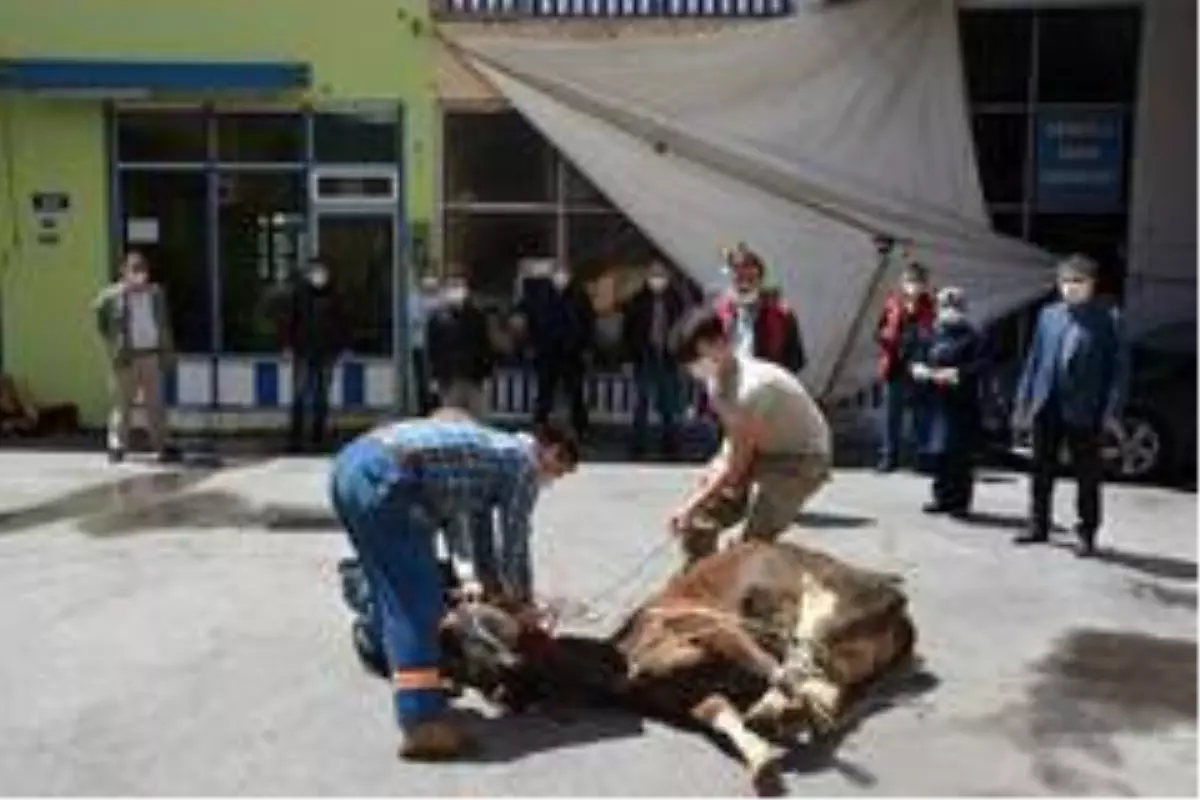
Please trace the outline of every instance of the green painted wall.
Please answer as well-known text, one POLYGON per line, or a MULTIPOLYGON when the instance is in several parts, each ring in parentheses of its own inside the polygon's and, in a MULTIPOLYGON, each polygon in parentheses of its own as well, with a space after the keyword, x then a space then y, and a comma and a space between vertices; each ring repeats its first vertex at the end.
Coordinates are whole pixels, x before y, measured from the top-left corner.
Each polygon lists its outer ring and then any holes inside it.
MULTIPOLYGON (((433 71, 428 4, 420 0, 109 0, 1 0, 0 5, 0 58, 104 58, 176 60, 299 60, 312 64, 314 89, 302 99, 317 104, 336 101, 397 99, 405 103, 405 144, 406 208, 411 222, 427 222, 433 217, 436 162, 433 71)), ((110 246, 102 98, 69 99, 0 93, 0 315, 4 368, 30 387, 37 398, 79 402, 87 424, 101 424, 106 407, 106 370, 87 306, 110 272, 110 246), (70 193, 72 206, 57 246, 38 245, 29 194, 44 190, 70 193)))

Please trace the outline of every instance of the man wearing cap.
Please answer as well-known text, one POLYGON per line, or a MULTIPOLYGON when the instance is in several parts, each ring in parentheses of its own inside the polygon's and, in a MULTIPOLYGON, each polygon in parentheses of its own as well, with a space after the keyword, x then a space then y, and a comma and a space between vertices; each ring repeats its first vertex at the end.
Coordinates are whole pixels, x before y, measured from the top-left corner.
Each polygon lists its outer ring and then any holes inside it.
POLYGON ((1101 523, 1101 487, 1103 472, 1100 450, 1101 434, 1105 427, 1116 427, 1123 404, 1128 370, 1126 348, 1116 311, 1094 298, 1098 264, 1087 256, 1076 254, 1059 263, 1058 283, 1061 300, 1042 309, 1015 396, 1014 427, 1033 430, 1033 471, 1031 483, 1031 518, 1029 529, 1014 540, 1021 545, 1047 542, 1051 525, 1051 503, 1060 447, 1065 440, 1077 482, 1077 532, 1080 542, 1077 554, 1082 558, 1094 554, 1096 536, 1101 523))
POLYGON ((806 363, 806 357, 796 315, 776 288, 764 288, 765 266, 760 257, 749 249, 745 243, 739 243, 734 249, 722 251, 732 278, 732 288, 717 300, 715 310, 725 325, 737 353, 744 356, 751 356, 772 362, 795 374, 801 373, 806 363))

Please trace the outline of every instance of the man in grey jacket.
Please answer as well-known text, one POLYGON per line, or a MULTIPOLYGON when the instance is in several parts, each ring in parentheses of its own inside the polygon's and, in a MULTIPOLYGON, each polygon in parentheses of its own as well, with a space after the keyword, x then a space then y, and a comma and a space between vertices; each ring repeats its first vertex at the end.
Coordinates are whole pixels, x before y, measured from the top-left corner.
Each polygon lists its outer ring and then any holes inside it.
POLYGON ((174 359, 174 346, 164 290, 150 279, 148 264, 141 253, 131 250, 124 259, 119 280, 102 290, 93 302, 99 331, 106 344, 112 368, 111 386, 113 395, 113 406, 108 425, 107 445, 110 462, 117 463, 123 460, 128 445, 131 409, 139 393, 145 409, 151 445, 163 464, 180 460, 178 450, 168 442, 165 409, 162 394, 163 371, 174 359))

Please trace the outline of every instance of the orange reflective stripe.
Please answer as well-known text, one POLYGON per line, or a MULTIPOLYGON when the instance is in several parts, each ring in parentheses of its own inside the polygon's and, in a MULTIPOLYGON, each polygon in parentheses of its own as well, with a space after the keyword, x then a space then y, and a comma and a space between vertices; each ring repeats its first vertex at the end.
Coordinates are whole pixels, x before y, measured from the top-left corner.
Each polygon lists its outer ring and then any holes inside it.
POLYGON ((437 668, 413 668, 396 670, 393 676, 394 687, 399 690, 442 689, 442 678, 437 668))

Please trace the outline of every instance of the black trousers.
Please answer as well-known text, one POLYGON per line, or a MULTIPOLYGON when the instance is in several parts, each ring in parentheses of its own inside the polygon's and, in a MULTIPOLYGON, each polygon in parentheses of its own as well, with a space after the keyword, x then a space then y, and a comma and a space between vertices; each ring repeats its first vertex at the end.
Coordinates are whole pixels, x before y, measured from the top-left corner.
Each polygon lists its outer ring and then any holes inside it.
POLYGON ((290 418, 289 448, 294 452, 318 447, 324 442, 328 413, 328 395, 332 363, 316 360, 298 359, 293 362, 293 394, 290 418), (306 427, 310 437, 305 438, 306 427))
POLYGON ((1101 487, 1103 476, 1103 468, 1100 451, 1101 432, 1098 426, 1084 427, 1071 426, 1063 421, 1057 408, 1051 403, 1038 414, 1034 421, 1033 436, 1032 519, 1037 533, 1048 533, 1052 520, 1052 499, 1058 464, 1058 456, 1064 441, 1069 449, 1073 473, 1077 483, 1076 502, 1080 534, 1087 539, 1093 538, 1101 523, 1101 487))
POLYGON ((970 507, 973 499, 974 481, 974 459, 972 449, 968 444, 950 448, 932 458, 934 474, 932 487, 933 499, 936 504, 947 510, 958 512, 966 512, 970 507))
POLYGON ((554 407, 558 391, 561 388, 567 397, 570 409, 571 423, 577 435, 581 436, 586 432, 588 425, 588 413, 584 395, 584 385, 585 369, 582 359, 568 357, 539 358, 534 363, 537 383, 537 397, 534 421, 538 424, 545 423, 549 418, 554 407))

